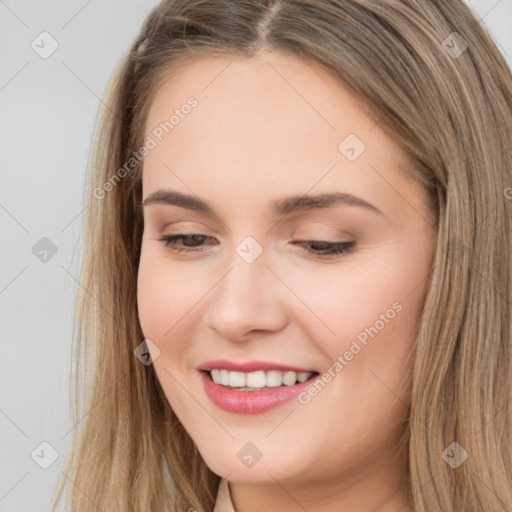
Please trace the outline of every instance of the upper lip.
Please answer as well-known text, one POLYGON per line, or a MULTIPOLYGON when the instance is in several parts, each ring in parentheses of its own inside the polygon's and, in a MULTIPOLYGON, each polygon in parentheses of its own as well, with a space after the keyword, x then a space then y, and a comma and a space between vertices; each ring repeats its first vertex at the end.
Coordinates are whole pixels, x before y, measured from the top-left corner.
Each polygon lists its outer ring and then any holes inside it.
POLYGON ((265 371, 271 370, 301 372, 308 372, 317 373, 316 371, 308 368, 297 367, 266 361, 260 361, 254 360, 250 361, 238 362, 222 359, 214 360, 203 362, 197 369, 204 371, 209 371, 213 369, 223 369, 231 371, 236 371, 248 373, 262 370, 265 371))

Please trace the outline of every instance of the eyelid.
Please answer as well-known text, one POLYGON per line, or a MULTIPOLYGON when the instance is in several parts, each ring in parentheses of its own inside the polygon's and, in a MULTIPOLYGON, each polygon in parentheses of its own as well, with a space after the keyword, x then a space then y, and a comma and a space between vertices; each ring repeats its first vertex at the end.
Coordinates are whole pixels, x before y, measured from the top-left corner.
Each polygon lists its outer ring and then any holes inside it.
MULTIPOLYGON (((313 240, 294 241, 292 245, 298 245, 304 248, 304 252, 323 261, 335 260, 350 255, 353 251, 357 244, 357 240, 343 241, 337 241, 333 242, 317 238, 313 240), (322 244, 328 246, 323 248, 315 249, 314 246, 321 246, 322 244)), ((158 240, 173 253, 194 256, 206 252, 203 248, 203 244, 193 246, 180 245, 176 243, 177 240, 196 236, 203 239, 203 242, 209 239, 214 240, 216 239, 205 234, 187 233, 179 233, 170 235, 162 235, 158 240)))
MULTIPOLYGON (((341 221, 337 216, 333 218, 330 216, 323 216, 319 214, 317 215, 309 215, 293 220, 294 227, 291 234, 292 236, 296 236, 303 230, 307 230, 314 229, 316 234, 320 230, 326 231, 328 232, 333 231, 337 233, 332 236, 345 236, 356 237, 355 233, 340 228, 341 221)), ((353 220, 349 220, 342 223, 346 224, 353 224, 353 220)), ((320 234, 319 236, 329 236, 320 234)))
POLYGON ((202 222, 198 221, 173 220, 161 224, 161 228, 159 225, 154 226, 158 232, 162 234, 193 234, 209 236, 215 236, 220 237, 221 233, 212 227, 202 222))

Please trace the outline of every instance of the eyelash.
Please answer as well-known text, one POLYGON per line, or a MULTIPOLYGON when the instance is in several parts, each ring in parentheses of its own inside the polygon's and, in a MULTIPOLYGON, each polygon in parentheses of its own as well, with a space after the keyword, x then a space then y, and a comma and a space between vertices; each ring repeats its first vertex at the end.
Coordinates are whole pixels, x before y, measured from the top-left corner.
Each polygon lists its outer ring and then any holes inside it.
MULTIPOLYGON (((324 246, 324 249, 316 250, 311 247, 304 249, 309 253, 318 256, 328 258, 349 254, 353 249, 356 243, 355 241, 345 242, 333 242, 319 241, 315 240, 300 243, 304 246, 308 244, 312 246, 317 245, 324 246)), ((195 234, 179 234, 175 235, 165 235, 159 239, 165 246, 178 253, 186 253, 202 251, 200 250, 202 249, 178 247, 176 244, 176 240, 188 238, 196 239, 199 238, 206 239, 211 238, 205 235, 195 234)))

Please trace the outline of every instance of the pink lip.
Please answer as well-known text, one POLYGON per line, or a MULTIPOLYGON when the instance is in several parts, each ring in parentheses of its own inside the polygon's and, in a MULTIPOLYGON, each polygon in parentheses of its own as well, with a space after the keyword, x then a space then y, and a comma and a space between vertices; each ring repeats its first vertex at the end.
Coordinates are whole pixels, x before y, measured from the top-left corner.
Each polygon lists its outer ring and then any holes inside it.
POLYGON ((206 394, 216 405, 225 411, 244 414, 257 414, 267 411, 284 403, 292 399, 301 393, 319 375, 315 375, 307 381, 290 386, 284 386, 272 388, 265 388, 259 391, 238 391, 215 383, 205 371, 200 371, 201 377, 206 394))
POLYGON ((222 359, 216 360, 208 361, 200 365, 197 369, 199 370, 208 371, 214 369, 225 369, 230 371, 251 372, 262 370, 266 371, 271 370, 302 372, 316 372, 316 370, 300 368, 281 364, 263 361, 257 361, 237 362, 222 359))

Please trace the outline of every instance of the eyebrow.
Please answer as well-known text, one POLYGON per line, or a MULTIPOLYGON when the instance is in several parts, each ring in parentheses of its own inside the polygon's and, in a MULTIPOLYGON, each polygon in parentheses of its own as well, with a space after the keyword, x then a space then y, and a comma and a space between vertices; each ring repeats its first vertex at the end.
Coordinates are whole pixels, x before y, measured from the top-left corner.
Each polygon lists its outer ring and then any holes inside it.
MULTIPOLYGON (((386 217, 382 211, 370 203, 358 197, 348 193, 340 192, 335 192, 313 195, 299 195, 282 198, 271 202, 271 210, 275 216, 284 216, 299 211, 303 211, 313 209, 324 209, 339 205, 360 207, 377 213, 386 217)), ((207 203, 195 196, 169 190, 159 190, 146 197, 142 204, 144 206, 148 206, 154 204, 160 204, 171 205, 217 216, 214 211, 207 203)))

